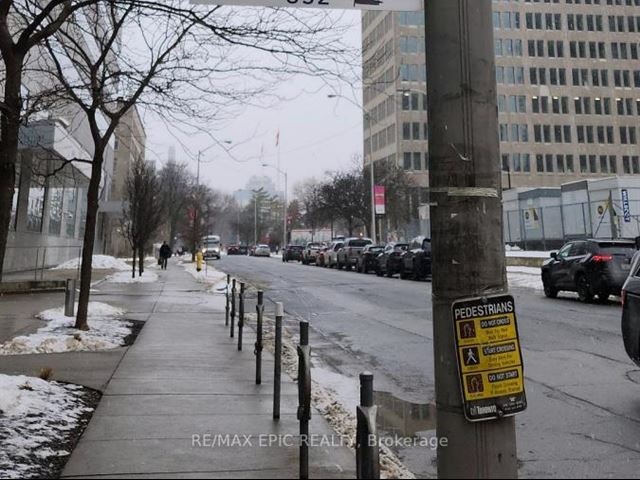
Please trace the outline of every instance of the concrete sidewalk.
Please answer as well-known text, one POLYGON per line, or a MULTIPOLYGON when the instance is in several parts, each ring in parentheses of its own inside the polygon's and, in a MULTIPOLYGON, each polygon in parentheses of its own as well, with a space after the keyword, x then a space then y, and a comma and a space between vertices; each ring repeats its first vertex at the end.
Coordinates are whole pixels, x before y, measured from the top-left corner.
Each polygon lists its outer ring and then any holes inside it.
MULTIPOLYGON (((293 436, 297 434, 297 386, 283 373, 281 421, 272 421, 273 359, 265 349, 263 353, 263 385, 255 386, 254 334, 245 327, 244 351, 239 353, 224 324, 224 296, 210 294, 181 267, 174 264, 166 271, 158 271, 160 279, 157 283, 128 285, 102 284, 92 299, 128 309, 128 318, 148 321, 134 345, 128 349, 104 392, 104 396, 87 429, 73 453, 63 473, 66 478, 83 477, 226 478, 298 478, 298 448, 290 444, 292 437, 287 437, 284 445, 263 446, 267 435, 293 436), (217 435, 238 435, 242 445, 213 446, 217 435)), ((318 478, 355 478, 355 454, 346 448, 338 446, 313 446, 310 451, 311 476, 318 478)), ((325 421, 316 413, 311 423, 311 434, 334 435, 325 421)))

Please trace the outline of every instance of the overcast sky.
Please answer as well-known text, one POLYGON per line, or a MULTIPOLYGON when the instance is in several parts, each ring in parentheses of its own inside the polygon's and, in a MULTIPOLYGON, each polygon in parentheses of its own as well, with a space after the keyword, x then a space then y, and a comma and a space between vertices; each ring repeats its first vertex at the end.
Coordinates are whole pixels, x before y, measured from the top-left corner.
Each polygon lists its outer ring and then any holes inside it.
MULTIPOLYGON (((303 76, 292 79, 280 88, 283 96, 294 99, 277 105, 274 109, 248 108, 233 121, 221 128, 214 136, 220 140, 232 142, 232 157, 218 146, 209 149, 202 154, 201 181, 215 188, 230 193, 245 186, 247 179, 254 174, 270 175, 276 181, 280 176, 281 189, 284 183, 283 176, 276 173, 275 169, 262 167, 262 163, 277 164, 276 134, 280 131, 280 167, 288 172, 290 196, 296 183, 311 177, 321 177, 325 171, 348 167, 354 154, 362 155, 363 133, 361 108, 347 100, 339 98, 331 99, 326 96, 333 92, 324 87, 322 80, 303 76)), ((196 155, 192 152, 206 149, 212 145, 211 139, 205 136, 187 137, 147 114, 144 119, 147 136, 147 158, 161 165, 167 161, 169 149, 173 145, 176 150, 176 159, 190 164, 195 175, 197 167, 196 155)), ((345 20, 354 25, 346 42, 359 48, 361 44, 360 11, 347 13, 345 20)), ((359 88, 354 94, 353 86, 345 85, 343 94, 360 104, 362 99, 359 88)))

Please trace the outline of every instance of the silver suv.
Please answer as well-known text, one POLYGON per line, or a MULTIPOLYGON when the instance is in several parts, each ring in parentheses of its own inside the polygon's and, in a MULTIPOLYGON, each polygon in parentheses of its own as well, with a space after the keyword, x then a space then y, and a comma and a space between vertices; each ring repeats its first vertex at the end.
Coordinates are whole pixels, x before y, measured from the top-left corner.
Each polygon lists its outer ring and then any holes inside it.
POLYGON ((343 266, 347 270, 351 270, 352 267, 357 265, 359 259, 365 246, 372 244, 372 240, 368 238, 355 237, 346 239, 343 246, 340 249, 337 254, 337 268, 342 270, 343 266))

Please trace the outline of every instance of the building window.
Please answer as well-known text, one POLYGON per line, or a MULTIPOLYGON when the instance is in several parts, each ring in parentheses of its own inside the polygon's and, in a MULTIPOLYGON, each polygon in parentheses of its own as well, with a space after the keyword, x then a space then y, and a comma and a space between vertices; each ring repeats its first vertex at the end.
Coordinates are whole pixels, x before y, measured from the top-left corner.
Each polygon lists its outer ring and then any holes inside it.
POLYGON ((67 188, 64 190, 63 213, 63 222, 65 226, 65 235, 72 238, 75 236, 76 220, 77 196, 75 188, 67 188))
POLYGON ((16 164, 14 189, 14 193, 12 203, 10 218, 10 223, 9 228, 12 230, 16 230, 17 220, 17 216, 18 204, 20 188, 20 163, 16 164))
POLYGON ((32 180, 29 190, 27 217, 27 223, 26 227, 28 231, 35 232, 42 232, 43 219, 46 188, 35 180, 32 180))
POLYGON ((406 170, 411 170, 412 162, 412 154, 409 152, 404 152, 403 157, 403 168, 406 170))
POLYGON ((59 183, 54 179, 48 193, 49 195, 49 234, 54 235, 60 235, 62 222, 64 190, 59 183))
POLYGON ((413 169, 416 170, 421 170, 422 168, 421 153, 419 152, 414 152, 413 155, 413 169))

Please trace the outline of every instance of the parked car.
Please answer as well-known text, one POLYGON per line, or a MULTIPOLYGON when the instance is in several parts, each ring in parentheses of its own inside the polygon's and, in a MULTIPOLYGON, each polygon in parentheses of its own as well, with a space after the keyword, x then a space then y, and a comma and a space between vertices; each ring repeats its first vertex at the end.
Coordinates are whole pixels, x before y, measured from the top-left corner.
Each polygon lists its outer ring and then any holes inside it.
POLYGON ((255 250, 253 255, 257 257, 260 256, 266 257, 270 257, 271 253, 269 245, 261 244, 255 247, 255 250))
POLYGON ((237 248, 239 249, 239 254, 242 255, 247 255, 249 250, 247 245, 241 245, 237 248))
POLYGON ((384 249, 383 253, 377 258, 376 273, 379 277, 385 275, 391 277, 396 274, 400 274, 402 270, 402 265, 403 257, 410 245, 406 243, 389 243, 384 249))
POLYGON ((640 252, 636 252, 633 258, 629 275, 623 286, 621 295, 622 299, 622 322, 621 322, 623 342, 627 353, 630 358, 636 365, 640 366, 640 252))
POLYGON ((285 249, 283 253, 282 260, 283 262, 296 261, 302 262, 304 247, 300 245, 288 245, 285 249))
POLYGON ((303 252, 303 258, 302 263, 306 265, 316 262, 316 258, 320 249, 324 246, 322 243, 316 242, 308 242, 303 252))
POLYGON ((231 256, 232 255, 241 255, 240 248, 238 245, 228 245, 227 248, 227 255, 231 256))
POLYGON ((338 240, 332 242, 325 256, 325 262, 328 267, 332 268, 337 265, 337 258, 338 252, 344 244, 343 240, 338 240))
POLYGON ((375 245, 371 244, 366 246, 363 250, 361 255, 358 260, 357 269, 360 272, 365 274, 372 270, 376 271, 377 263, 377 259, 379 255, 383 253, 385 246, 381 245, 375 245))
POLYGON ((316 266, 326 267, 328 266, 327 261, 328 263, 328 252, 330 248, 331 247, 324 245, 319 251, 316 258, 316 266))
POLYGON ((591 302, 596 295, 600 301, 606 301, 610 295, 619 295, 626 280, 631 270, 631 261, 635 253, 635 242, 631 240, 592 240, 567 242, 558 252, 551 252, 551 258, 545 261, 542 267, 542 279, 545 295, 550 298, 556 298, 559 291, 570 291, 577 292, 580 300, 584 302, 591 302))
POLYGON ((402 257, 402 261, 400 275, 403 279, 411 278, 415 280, 420 280, 425 279, 431 275, 432 268, 431 239, 424 236, 417 236, 409 244, 409 248, 402 257))
POLYGON ((336 264, 338 269, 342 269, 343 267, 347 270, 351 270, 352 267, 357 265, 358 260, 363 251, 364 247, 373 243, 372 239, 357 237, 346 239, 343 246, 338 250, 336 264))

